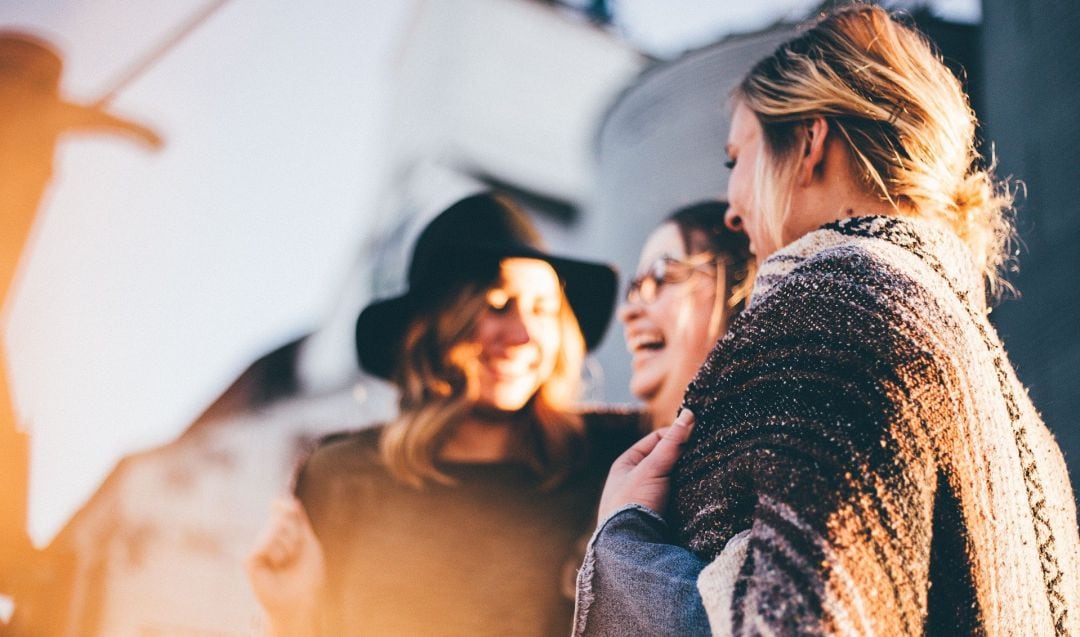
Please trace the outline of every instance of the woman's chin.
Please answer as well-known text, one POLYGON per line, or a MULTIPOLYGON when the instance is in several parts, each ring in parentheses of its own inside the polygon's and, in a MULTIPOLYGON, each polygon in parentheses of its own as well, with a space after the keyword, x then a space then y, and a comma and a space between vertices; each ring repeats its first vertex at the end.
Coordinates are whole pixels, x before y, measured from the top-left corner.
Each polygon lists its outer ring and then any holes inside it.
POLYGON ((662 386, 662 379, 649 375, 639 373, 632 376, 629 383, 629 389, 631 394, 638 400, 644 403, 649 404, 659 393, 662 386))

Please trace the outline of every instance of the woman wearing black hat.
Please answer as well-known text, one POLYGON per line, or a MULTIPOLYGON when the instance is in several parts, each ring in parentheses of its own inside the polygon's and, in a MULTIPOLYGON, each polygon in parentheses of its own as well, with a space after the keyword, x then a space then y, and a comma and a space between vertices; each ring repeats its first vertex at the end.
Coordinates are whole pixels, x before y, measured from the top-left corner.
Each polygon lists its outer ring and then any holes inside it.
POLYGON ((357 322, 357 352, 365 370, 393 381, 400 388, 400 417, 384 426, 325 439, 307 460, 296 481, 296 501, 281 502, 269 529, 249 560, 249 576, 276 633, 564 635, 570 623, 573 569, 580 554, 579 540, 592 523, 601 485, 612 460, 639 436, 636 417, 572 412, 584 352, 598 343, 612 314, 616 276, 608 266, 559 258, 542 251, 536 232, 517 208, 497 196, 477 195, 456 203, 432 221, 417 240, 410 269, 408 293, 367 307, 357 322))

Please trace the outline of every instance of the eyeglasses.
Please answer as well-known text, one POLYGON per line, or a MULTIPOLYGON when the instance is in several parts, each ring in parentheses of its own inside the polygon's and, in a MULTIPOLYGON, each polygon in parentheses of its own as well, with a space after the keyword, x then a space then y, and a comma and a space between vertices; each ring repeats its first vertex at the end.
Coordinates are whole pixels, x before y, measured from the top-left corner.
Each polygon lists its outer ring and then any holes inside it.
POLYGON ((717 263, 717 258, 710 254, 704 253, 687 260, 681 260, 666 256, 660 257, 653 261, 645 271, 631 280, 625 294, 626 303, 637 304, 650 304, 656 300, 662 287, 666 284, 680 283, 689 280, 693 273, 699 271, 710 274, 715 274, 715 267, 717 263))

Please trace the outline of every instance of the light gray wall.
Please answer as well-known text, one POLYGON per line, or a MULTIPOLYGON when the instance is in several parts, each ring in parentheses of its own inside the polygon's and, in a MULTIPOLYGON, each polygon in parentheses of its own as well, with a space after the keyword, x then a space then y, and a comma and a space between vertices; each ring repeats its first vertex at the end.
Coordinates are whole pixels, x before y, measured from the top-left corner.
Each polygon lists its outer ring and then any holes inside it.
POLYGON ((1080 490, 1080 73, 1080 4, 1073 0, 984 0, 982 50, 984 75, 983 118, 985 139, 993 143, 999 158, 999 175, 1011 175, 1027 184, 1027 196, 1021 200, 1018 224, 1023 242, 1019 273, 1012 278, 1022 295, 1020 299, 1003 303, 992 314, 1019 374, 1060 443, 1070 467, 1074 490, 1080 490))
MULTIPOLYGON (((791 36, 786 26, 754 35, 734 37, 647 69, 610 108, 597 134, 597 194, 582 222, 582 235, 589 237, 596 252, 619 265, 623 287, 635 271, 640 248, 648 234, 673 210, 698 201, 726 196, 728 170, 724 167, 729 95, 736 82, 749 70, 750 66, 791 36)), ((615 323, 596 354, 604 373, 604 399, 617 402, 629 401, 630 356, 625 349, 621 326, 615 323)))

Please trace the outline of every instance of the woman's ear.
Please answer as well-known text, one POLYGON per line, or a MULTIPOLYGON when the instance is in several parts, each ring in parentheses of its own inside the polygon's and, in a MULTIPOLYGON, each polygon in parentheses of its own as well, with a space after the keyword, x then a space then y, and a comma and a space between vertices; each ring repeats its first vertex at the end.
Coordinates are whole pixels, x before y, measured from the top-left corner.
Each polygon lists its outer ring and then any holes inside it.
POLYGON ((827 120, 821 116, 814 116, 805 122, 805 134, 803 152, 798 174, 798 185, 803 186, 809 185, 812 181, 815 174, 823 165, 825 154, 825 145, 827 136, 829 132, 829 126, 827 120))

